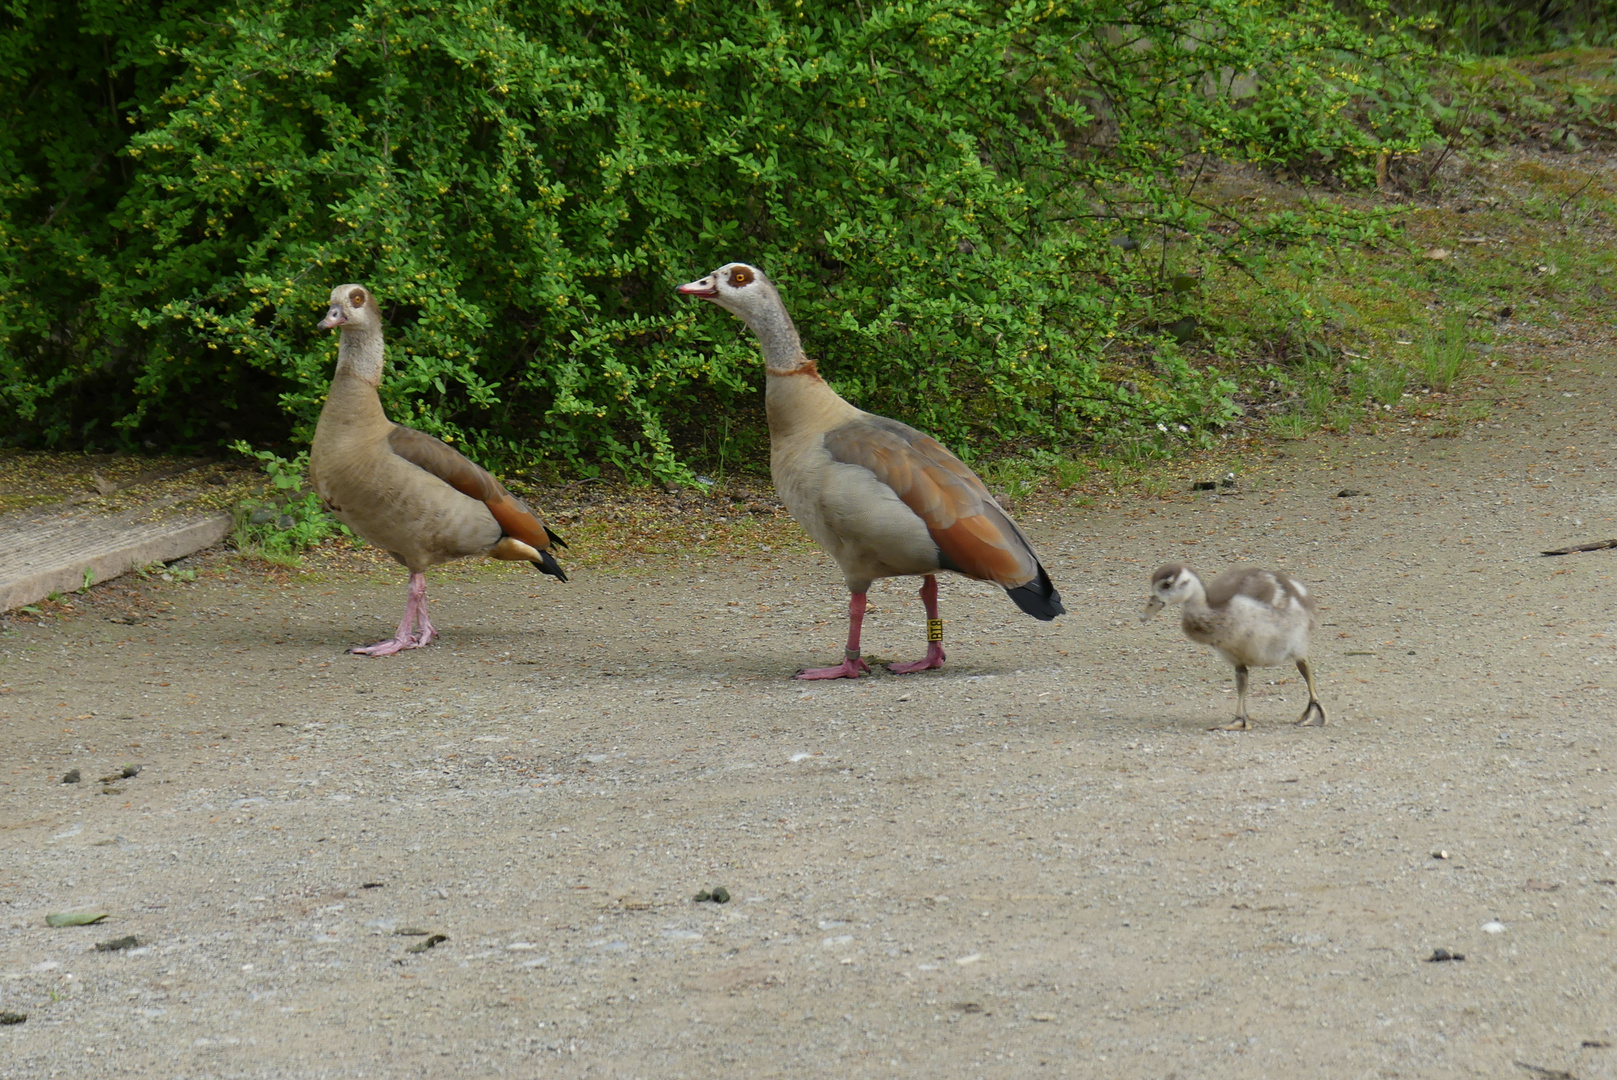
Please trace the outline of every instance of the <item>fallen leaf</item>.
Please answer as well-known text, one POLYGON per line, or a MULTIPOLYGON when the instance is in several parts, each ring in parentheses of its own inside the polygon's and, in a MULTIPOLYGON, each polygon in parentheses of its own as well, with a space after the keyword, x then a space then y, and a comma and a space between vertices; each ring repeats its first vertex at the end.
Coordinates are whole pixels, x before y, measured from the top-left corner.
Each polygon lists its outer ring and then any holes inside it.
POLYGON ((89 925, 99 922, 107 917, 107 912, 60 912, 48 914, 46 918, 47 925, 53 927, 63 927, 89 925))

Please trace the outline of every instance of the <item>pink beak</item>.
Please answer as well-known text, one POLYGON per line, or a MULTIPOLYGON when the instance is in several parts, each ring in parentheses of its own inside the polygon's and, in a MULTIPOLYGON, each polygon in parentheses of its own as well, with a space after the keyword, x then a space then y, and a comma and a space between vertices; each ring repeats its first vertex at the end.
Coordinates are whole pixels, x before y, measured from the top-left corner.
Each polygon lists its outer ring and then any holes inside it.
POLYGON ((329 309, 327 317, 319 323, 319 329, 329 329, 338 327, 346 323, 347 319, 340 307, 334 306, 329 309))
POLYGON ((719 293, 715 278, 711 275, 701 279, 678 286, 676 291, 680 294, 710 299, 717 297, 719 293))

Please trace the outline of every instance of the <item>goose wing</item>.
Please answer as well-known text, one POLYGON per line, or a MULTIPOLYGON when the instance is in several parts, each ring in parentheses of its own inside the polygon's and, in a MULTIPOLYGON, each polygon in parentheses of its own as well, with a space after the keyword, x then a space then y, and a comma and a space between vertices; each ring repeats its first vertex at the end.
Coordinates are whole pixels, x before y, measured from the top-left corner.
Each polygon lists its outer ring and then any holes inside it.
POLYGON ((992 497, 983 483, 968 467, 934 439, 900 422, 868 414, 827 431, 823 443, 835 461, 866 467, 923 521, 939 550, 944 567, 981 580, 990 580, 1011 591, 1043 577, 1043 572, 1028 541, 992 497))
POLYGON ((428 472, 465 495, 485 504, 505 534, 523 542, 543 554, 545 565, 541 568, 566 580, 550 556, 553 546, 566 547, 565 541, 549 530, 542 518, 512 494, 491 474, 439 439, 402 425, 394 425, 388 437, 388 445, 393 453, 428 472))

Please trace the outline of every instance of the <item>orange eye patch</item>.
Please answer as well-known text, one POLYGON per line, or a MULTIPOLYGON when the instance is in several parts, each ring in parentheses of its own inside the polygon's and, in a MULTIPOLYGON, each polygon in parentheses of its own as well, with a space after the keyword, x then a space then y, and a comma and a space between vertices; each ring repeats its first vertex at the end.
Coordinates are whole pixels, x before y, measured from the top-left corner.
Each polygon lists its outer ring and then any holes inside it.
POLYGON ((750 283, 754 280, 754 276, 751 271, 745 268, 737 268, 732 270, 729 276, 729 285, 734 288, 738 288, 746 285, 750 283))

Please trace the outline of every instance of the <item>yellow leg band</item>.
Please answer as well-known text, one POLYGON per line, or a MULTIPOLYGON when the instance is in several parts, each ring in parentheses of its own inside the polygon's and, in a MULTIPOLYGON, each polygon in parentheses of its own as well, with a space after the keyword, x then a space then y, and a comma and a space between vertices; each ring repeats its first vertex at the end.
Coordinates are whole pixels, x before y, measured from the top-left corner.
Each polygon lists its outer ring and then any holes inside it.
POLYGON ((943 641, 943 620, 939 619, 929 619, 927 622, 927 639, 928 643, 937 642, 943 641))

